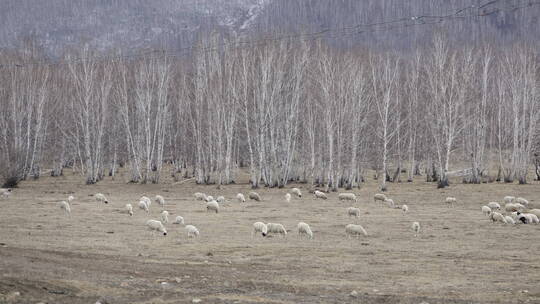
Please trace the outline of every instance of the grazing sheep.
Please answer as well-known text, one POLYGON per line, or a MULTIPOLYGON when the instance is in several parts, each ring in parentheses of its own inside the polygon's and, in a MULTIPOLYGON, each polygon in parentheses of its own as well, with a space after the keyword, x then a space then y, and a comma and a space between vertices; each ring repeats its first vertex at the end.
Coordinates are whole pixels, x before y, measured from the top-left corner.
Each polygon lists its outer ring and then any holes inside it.
POLYGON ((486 206, 482 206, 481 209, 483 214, 487 216, 491 216, 490 215, 492 211, 492 209, 490 207, 486 206))
POLYGON ((74 201, 75 197, 71 195, 69 196, 68 197, 68 203, 70 204, 74 201))
POLYGON ((388 204, 389 207, 394 208, 395 208, 395 204, 393 200, 391 199, 387 199, 384 201, 387 205, 388 204))
POLYGON ((338 198, 340 201, 343 200, 348 200, 352 201, 357 202, 357 198, 355 194, 353 193, 340 193, 339 195, 338 193, 338 198))
POLYGON ((201 200, 206 201, 206 196, 207 198, 206 194, 198 192, 197 192, 193 194, 195 195, 194 196, 197 200, 201 200))
POLYGON ((185 229, 187 232, 188 239, 189 238, 198 237, 200 233, 199 234, 199 230, 194 226, 192 225, 187 225, 186 224, 185 229))
POLYGON ((415 237, 417 237, 420 231, 420 226, 419 222, 413 222, 411 226, 411 228, 415 233, 415 237))
POLYGON ((150 229, 154 231, 158 231, 163 233, 163 235, 167 235, 167 232, 161 221, 153 220, 148 220, 146 223, 146 224, 149 228, 150 229))
POLYGON ((314 191, 314 194, 316 198, 324 199, 325 200, 327 199, 327 195, 325 193, 318 190, 314 191))
POLYGON ((347 214, 350 216, 360 217, 360 213, 361 213, 359 208, 351 207, 350 206, 347 210, 347 214))
POLYGON ((184 223, 184 218, 181 216, 176 216, 175 221, 174 220, 173 224, 178 224, 183 225, 184 223))
POLYGON ((12 193, 12 189, 10 188, 0 188, 0 193, 3 198, 8 198, 12 193))
POLYGON ((307 223, 303 222, 299 222, 297 226, 299 236, 306 235, 310 238, 308 239, 313 239, 313 233, 310 227, 307 223))
POLYGON ((138 203, 139 208, 144 210, 148 213, 149 212, 149 208, 147 202, 142 200, 138 203))
POLYGON ((266 236, 268 232, 268 228, 267 225, 262 222, 255 222, 253 225, 253 229, 251 234, 252 238, 254 234, 260 232, 264 238, 266 236))
POLYGON ((163 207, 165 206, 165 199, 162 197, 164 196, 158 195, 155 196, 155 201, 160 205, 163 207))
POLYGON ((206 202, 210 202, 216 200, 212 197, 214 196, 207 196, 206 198, 206 202))
POLYGON ((524 199, 526 198, 519 197, 517 199, 516 197, 516 202, 521 204, 527 207, 529 204, 528 200, 524 199))
POLYGON ((133 209, 132 205, 128 203, 128 204, 125 205, 125 208, 129 215, 132 216, 133 216, 133 209))
POLYGON ((499 203, 495 202, 490 202, 486 205, 493 210, 496 209, 496 210, 500 210, 501 208, 499 203))
POLYGON ((507 203, 505 206, 505 210, 508 212, 514 212, 521 211, 526 207, 519 203, 507 203))
POLYGON ((522 213, 518 211, 519 212, 514 212, 511 214, 517 222, 520 222, 524 224, 529 224, 532 222, 532 218, 529 217, 522 213))
POLYGON ((161 221, 163 224, 167 224, 169 222, 168 218, 169 214, 167 210, 166 212, 165 210, 161 212, 161 221))
POLYGON ((291 193, 297 196, 298 197, 302 197, 302 194, 299 188, 292 188, 291 191, 291 193))
POLYGON ((445 199, 445 203, 449 205, 449 206, 453 206, 453 203, 454 205, 457 201, 458 200, 454 197, 448 197, 445 199))
POLYGON ((206 204, 206 206, 207 212, 211 211, 215 211, 215 213, 218 213, 219 211, 219 206, 218 202, 214 201, 211 201, 206 204))
POLYGON ((67 215, 70 215, 71 211, 69 203, 65 201, 61 201, 60 204, 60 208, 64 210, 67 215))
POLYGON ((365 229, 360 225, 352 224, 348 224, 345 228, 345 232, 348 236, 350 239, 351 235, 356 235, 357 237, 361 235, 367 236, 367 233, 365 229))
POLYGON ((218 196, 216 200, 217 202, 221 204, 225 203, 226 200, 225 200, 224 196, 218 196))
POLYGON ((267 232, 270 233, 274 233, 282 235, 282 236, 286 236, 287 234, 287 232, 283 225, 278 223, 267 223, 267 232))
POLYGON ((261 197, 260 196, 257 192, 250 192, 249 195, 249 199, 254 200, 259 202, 261 201, 261 197))
POLYGON ((540 215, 540 209, 531 209, 527 211, 529 212, 528 213, 536 215, 538 218, 540 215))
POLYGON ((526 216, 528 218, 528 222, 532 224, 539 224, 540 222, 539 218, 534 214, 530 213, 523 213, 522 215, 526 216))
POLYGON ((509 216, 505 216, 506 223, 514 225, 516 224, 513 218, 509 216))
POLYGON ((242 193, 238 193, 236 197, 239 203, 245 203, 246 201, 246 200, 243 194, 242 193))
POLYGON ((152 203, 151 199, 145 196, 142 196, 140 199, 140 201, 145 201, 148 207, 150 207, 152 203))
POLYGON ((108 204, 109 202, 105 196, 101 193, 98 193, 94 195, 95 198, 97 202, 108 204))
POLYGON ((379 201, 380 201, 384 202, 387 198, 385 194, 378 193, 374 195, 374 202, 379 201))
POLYGON ((505 196, 503 199, 503 201, 507 204, 513 203, 515 199, 515 197, 513 196, 505 196))
POLYGON ((506 224, 507 223, 504 216, 501 213, 497 212, 492 212, 490 215, 490 219, 494 222, 501 222, 506 224))
POLYGON ((290 203, 291 199, 291 194, 287 193, 286 192, 285 198, 287 203, 290 203))
POLYGON ((402 204, 401 209, 403 211, 403 215, 404 214, 408 213, 409 209, 407 205, 403 205, 402 204))

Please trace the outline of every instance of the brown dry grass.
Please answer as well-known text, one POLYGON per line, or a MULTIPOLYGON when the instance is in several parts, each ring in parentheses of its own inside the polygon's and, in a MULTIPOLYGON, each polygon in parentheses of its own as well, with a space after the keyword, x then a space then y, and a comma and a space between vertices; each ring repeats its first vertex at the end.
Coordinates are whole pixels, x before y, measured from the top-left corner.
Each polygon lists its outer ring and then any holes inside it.
POLYGON ((540 225, 520 225, 513 227, 490 223, 480 212, 481 205, 508 195, 524 196, 535 203, 540 194, 539 184, 523 185, 494 184, 468 185, 453 183, 449 189, 440 190, 420 179, 413 183, 390 184, 388 195, 399 204, 408 204, 409 214, 373 203, 372 197, 378 187, 372 179, 360 190, 354 190, 361 199, 356 205, 362 210, 361 218, 356 220, 346 216, 346 208, 353 204, 338 201, 336 192, 329 194, 329 201, 316 200, 304 188, 304 197, 287 204, 284 199, 285 189, 259 189, 264 202, 239 205, 234 198, 237 192, 249 193, 248 184, 231 185, 219 190, 214 186, 198 186, 190 182, 182 184, 141 185, 127 184, 122 180, 107 180, 97 185, 85 186, 80 176, 69 175, 61 178, 46 178, 22 183, 9 200, 0 200, 0 303, 93 303, 103 296, 111 303, 190 303, 194 297, 205 303, 419 303, 540 303, 540 225), (149 215, 137 208, 136 203, 141 195, 153 196, 161 193, 167 201, 172 220, 178 213, 201 230, 201 238, 188 240, 182 226, 168 224, 169 236, 154 236, 143 225, 148 218, 159 219, 160 207, 154 202, 149 215), (251 224, 258 220, 283 223, 290 231, 287 238, 251 238, 251 224), (218 214, 205 213, 203 204, 194 200, 192 194, 197 191, 224 196, 230 201, 218 214), (367 238, 349 239, 344 235, 345 224, 360 222, 370 234, 367 238), (315 235, 315 240, 299 239, 294 228, 299 221, 309 222, 315 235), (73 192, 76 197, 70 217, 66 217, 57 204, 73 192), (98 205, 90 195, 98 192, 106 194, 112 202, 108 205, 98 205), (416 239, 409 227, 414 220, 422 224, 422 234, 416 239), (456 196, 460 202, 450 209, 443 203, 445 196, 456 196), (136 209, 133 218, 123 212, 123 207, 129 201, 136 209), (359 293, 356 299, 348 295, 353 289, 359 293))

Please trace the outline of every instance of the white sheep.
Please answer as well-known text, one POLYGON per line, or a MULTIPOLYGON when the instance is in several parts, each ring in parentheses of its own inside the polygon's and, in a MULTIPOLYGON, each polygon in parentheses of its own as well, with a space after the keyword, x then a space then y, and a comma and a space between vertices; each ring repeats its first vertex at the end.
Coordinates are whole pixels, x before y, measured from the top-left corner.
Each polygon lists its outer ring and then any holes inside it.
POLYGON ((197 200, 201 200, 206 201, 206 196, 207 198, 206 194, 198 192, 197 192, 193 194, 195 195, 194 196, 197 200))
POLYGON ((360 213, 361 213, 359 208, 351 207, 350 206, 347 210, 348 217, 349 216, 354 216, 358 218, 359 216, 360 218, 360 213))
POLYGON ((506 224, 507 223, 505 218, 501 213, 497 212, 492 212, 490 215, 491 220, 494 222, 501 222, 506 224))
POLYGON ((246 200, 243 194, 242 193, 238 193, 236 197, 239 203, 245 203, 246 201, 246 200))
POLYGON ((407 205, 403 205, 402 204, 401 209, 403 211, 403 215, 404 214, 408 213, 409 209, 407 205))
POLYGON ((206 198, 206 202, 210 202, 215 200, 213 196, 207 196, 206 198))
POLYGON ((129 215, 132 216, 133 216, 133 209, 132 205, 128 203, 128 204, 125 205, 125 208, 129 215))
POLYGON ((519 212, 514 212, 511 214, 517 222, 520 222, 524 224, 528 224, 532 223, 532 218, 518 211, 519 212))
POLYGON ((298 197, 302 197, 302 194, 299 188, 292 188, 291 191, 291 193, 297 196, 298 197))
POLYGON ((374 202, 380 201, 384 202, 387 198, 385 194, 378 193, 374 195, 374 202))
POLYGON ((413 222, 411 226, 411 228, 415 233, 415 237, 417 237, 420 231, 421 226, 420 226, 419 222, 413 222))
POLYGON ((515 199, 515 197, 513 196, 505 196, 503 199, 503 201, 507 204, 513 203, 515 199))
POLYGON ((338 194, 338 198, 341 202, 341 200, 347 200, 357 202, 357 198, 355 194, 353 193, 340 193, 338 194))
POLYGON ((306 235, 310 238, 308 239, 313 239, 313 233, 310 227, 307 223, 303 222, 299 222, 297 226, 299 236, 306 235))
POLYGON ((285 228, 282 224, 276 223, 267 223, 267 229, 268 233, 274 233, 282 235, 283 237, 287 235, 287 232, 285 228))
POLYGON ((534 214, 530 213, 524 213, 522 214, 528 218, 528 222, 532 224, 539 224, 540 222, 539 218, 534 214))
POLYGON ((445 203, 449 205, 449 206, 453 206, 453 203, 454 205, 457 201, 458 200, 454 197, 448 197, 445 199, 445 203))
POLYGON ((140 200, 138 204, 139 208, 144 210, 148 213, 149 212, 149 208, 147 202, 147 201, 140 200))
POLYGON ((70 215, 71 211, 69 203, 65 201, 61 201, 60 204, 60 208, 64 210, 67 215, 70 215))
POLYGON ((94 195, 95 198, 97 202, 108 204, 109 202, 105 196, 101 193, 98 193, 94 195))
POLYGON ((181 216, 176 216, 175 221, 174 220, 173 224, 178 224, 183 225, 184 223, 184 218, 181 216))
POLYGON ((218 196, 216 200, 218 203, 223 204, 226 202, 225 197, 223 196, 218 196))
POLYGON ((188 238, 198 237, 200 233, 199 232, 199 231, 195 226, 191 225, 187 225, 186 224, 185 229, 187 233, 188 238))
POLYGON ((531 209, 527 211, 529 212, 528 213, 536 215, 538 218, 540 215, 540 209, 531 209))
POLYGON ((516 197, 516 202, 521 204, 527 207, 529 204, 528 200, 524 199, 526 198, 519 197, 517 199, 516 197))
POLYGON ((505 206, 505 210, 508 212, 514 212, 521 211, 526 207, 519 203, 507 203, 505 206))
POLYGON ((250 192, 249 195, 249 199, 254 200, 259 202, 261 201, 261 197, 260 196, 257 192, 250 192))
POLYGON ((165 201, 164 197, 160 195, 156 195, 155 197, 155 201, 160 205, 163 207, 165 206, 165 201))
POLYGON ((285 198, 286 202, 289 203, 290 203, 291 199, 291 194, 290 193, 286 193, 285 198))
POLYGON ((389 207, 394 208, 395 208, 395 204, 393 200, 388 198, 384 201, 387 205, 388 204, 389 207))
POLYGON ((482 206, 481 209, 483 214, 487 216, 491 216, 490 215, 492 211, 492 209, 490 207, 486 206, 482 206))
POLYGON ((0 193, 3 198, 8 198, 12 193, 12 189, 10 188, 0 188, 0 193))
POLYGON ((361 235, 367 236, 367 233, 365 229, 360 225, 352 224, 348 224, 345 228, 345 232, 348 236, 350 239, 351 235, 356 235, 357 237, 361 235))
POLYGON ((218 202, 214 201, 211 201, 206 204, 206 206, 207 212, 211 211, 215 211, 215 213, 218 213, 219 211, 219 206, 218 202))
POLYGON ((505 216, 506 223, 514 225, 516 224, 513 218, 509 216, 505 216))
POLYGON ((318 198, 326 200, 327 199, 327 195, 325 193, 318 190, 315 190, 314 193, 315 197, 318 198))
POLYGON ((164 234, 162 235, 167 235, 167 232, 161 221, 153 220, 148 220, 146 223, 150 230, 162 232, 164 234))
POLYGON ((140 199, 140 201, 145 201, 148 207, 150 207, 152 203, 152 200, 149 198, 145 196, 142 196, 140 199))
POLYGON ((164 211, 161 212, 161 221, 163 224, 167 224, 169 222, 168 218, 169 214, 169 212, 164 210, 164 211))
POLYGON ((260 232, 264 238, 266 236, 268 232, 268 228, 266 224, 262 222, 255 222, 253 225, 253 229, 251 235, 253 238, 253 235, 260 232))
POLYGON ((500 210, 501 208, 499 203, 495 202, 490 202, 486 205, 493 210, 496 209, 496 210, 500 210))
POLYGON ((72 204, 72 203, 75 199, 75 197, 71 195, 68 196, 68 201, 66 201, 70 204, 72 204))

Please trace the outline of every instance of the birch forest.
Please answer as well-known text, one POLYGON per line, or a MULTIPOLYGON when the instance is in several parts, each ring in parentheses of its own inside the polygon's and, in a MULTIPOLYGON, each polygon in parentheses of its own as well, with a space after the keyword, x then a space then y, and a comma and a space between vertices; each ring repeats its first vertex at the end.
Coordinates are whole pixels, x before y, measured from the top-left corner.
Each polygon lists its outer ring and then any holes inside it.
POLYGON ((540 72, 538 42, 497 44, 488 41, 457 45, 439 33, 421 48, 400 52, 361 47, 336 48, 322 40, 278 39, 247 45, 230 36, 215 33, 201 36, 188 56, 175 56, 158 50, 128 57, 116 52, 104 55, 87 46, 76 47, 57 60, 48 59, 37 45, 29 43, 23 48, 0 51, 0 166, 5 184, 14 186, 18 181, 43 175, 62 176, 64 168, 72 168, 88 184, 97 183, 107 176, 114 178, 119 169, 125 170, 131 183, 159 183, 172 176, 175 181, 194 179, 197 183, 223 185, 237 182, 241 174, 249 175, 251 187, 282 187, 292 182, 305 183, 331 191, 361 187, 366 178, 377 178, 382 191, 398 182, 412 182, 414 177, 433 182, 436 187, 448 187, 449 177, 458 176, 463 183, 499 182, 524 184, 540 177, 539 160, 540 72))

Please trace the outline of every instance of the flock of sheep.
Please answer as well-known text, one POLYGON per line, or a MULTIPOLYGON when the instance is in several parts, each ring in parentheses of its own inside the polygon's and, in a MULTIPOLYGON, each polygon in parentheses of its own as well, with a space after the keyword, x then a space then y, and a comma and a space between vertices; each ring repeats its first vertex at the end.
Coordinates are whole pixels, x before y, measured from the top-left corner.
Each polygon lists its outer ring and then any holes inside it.
POLYGON ((501 205, 497 202, 490 202, 486 205, 481 207, 483 214, 489 217, 494 222, 502 222, 500 223, 515 225, 516 223, 531 224, 539 224, 540 209, 528 209, 529 205, 528 200, 520 197, 516 198, 512 196, 505 196, 503 200, 505 205, 504 206, 505 214, 500 213, 501 209, 501 205))

